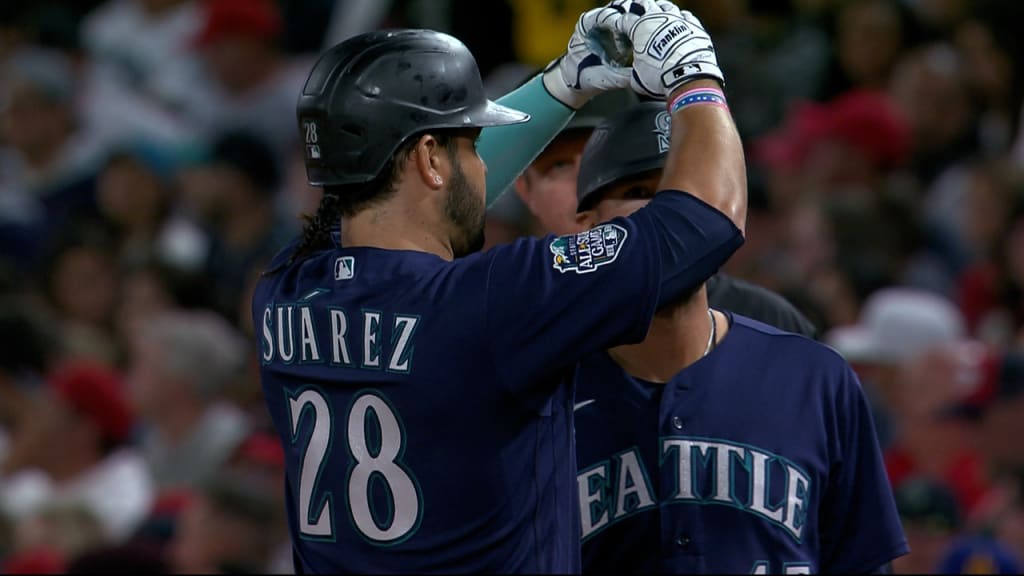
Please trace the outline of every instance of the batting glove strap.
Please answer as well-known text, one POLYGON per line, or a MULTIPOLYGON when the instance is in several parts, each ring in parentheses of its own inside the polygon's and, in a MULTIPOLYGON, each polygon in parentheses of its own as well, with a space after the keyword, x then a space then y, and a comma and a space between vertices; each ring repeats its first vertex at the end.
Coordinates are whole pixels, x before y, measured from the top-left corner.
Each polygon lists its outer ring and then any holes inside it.
POLYGON ((719 66, 712 41, 697 18, 687 11, 673 12, 668 10, 658 13, 648 14, 637 20, 630 30, 629 35, 634 47, 634 58, 631 85, 638 93, 663 100, 678 87, 688 82, 701 78, 714 78, 724 85, 724 76, 719 66))

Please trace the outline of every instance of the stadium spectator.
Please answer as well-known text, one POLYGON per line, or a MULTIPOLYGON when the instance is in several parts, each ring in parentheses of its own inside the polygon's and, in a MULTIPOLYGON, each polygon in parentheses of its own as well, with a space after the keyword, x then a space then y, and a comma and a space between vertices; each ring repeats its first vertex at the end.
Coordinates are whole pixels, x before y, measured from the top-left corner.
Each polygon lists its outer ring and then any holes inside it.
POLYGON ((172 546, 172 563, 179 573, 232 574, 245 573, 265 573, 269 566, 274 543, 282 528, 280 518, 282 511, 278 499, 269 498, 261 484, 255 483, 245 476, 222 475, 211 480, 190 503, 184 512, 172 546))
POLYGON ((54 243, 46 260, 41 284, 46 304, 52 309, 66 353, 71 356, 89 358, 111 365, 116 365, 118 355, 113 330, 113 316, 119 283, 114 242, 108 230, 95 221, 77 223, 63 230, 52 239, 54 243))
POLYGON ((309 66, 305 58, 287 58, 279 44, 282 27, 280 12, 276 0, 208 0, 203 3, 203 25, 192 41, 208 81, 195 88, 191 113, 205 137, 214 137, 218 132, 243 127, 253 131, 271 146, 275 154, 283 157, 299 140, 294 118, 294 108, 309 66))
MULTIPOLYGON (((18 469, 6 469, 0 494, 3 510, 17 520, 21 538, 28 540, 26 547, 47 542, 48 536, 70 538, 94 538, 94 542, 115 542, 128 537, 141 523, 149 510, 154 494, 153 484, 141 455, 128 444, 133 430, 134 416, 124 396, 119 374, 100 365, 82 362, 60 364, 47 378, 47 388, 30 420, 18 428, 11 444, 11 458, 19 463, 18 469), (101 531, 82 530, 74 527, 96 522, 101 531)), ((68 544, 60 551, 72 555, 85 546, 68 544)))
POLYGON ((158 314, 137 326, 130 355, 127 385, 130 400, 143 422, 139 443, 156 484, 162 490, 181 487, 198 487, 214 476, 248 434, 249 424, 239 408, 222 400, 221 393, 242 372, 248 348, 237 332, 224 320, 213 312, 172 310, 158 314))
POLYGON ((272 149, 258 136, 246 130, 231 130, 220 135, 213 141, 207 160, 191 169, 181 191, 188 213, 196 218, 206 230, 210 240, 209 250, 204 260, 203 271, 209 281, 211 293, 211 306, 233 322, 237 319, 238 306, 251 273, 283 247, 297 228, 299 220, 296 216, 286 217, 281 215, 277 199, 281 182, 280 167, 272 149))
POLYGON ((26 47, 20 49, 8 58, 0 72, 0 140, 4 145, 0 150, 0 239, 5 247, 4 254, 20 267, 31 267, 38 261, 46 240, 71 220, 95 215, 94 178, 100 152, 91 134, 81 129, 75 103, 76 78, 72 63, 67 56, 57 51, 26 47))

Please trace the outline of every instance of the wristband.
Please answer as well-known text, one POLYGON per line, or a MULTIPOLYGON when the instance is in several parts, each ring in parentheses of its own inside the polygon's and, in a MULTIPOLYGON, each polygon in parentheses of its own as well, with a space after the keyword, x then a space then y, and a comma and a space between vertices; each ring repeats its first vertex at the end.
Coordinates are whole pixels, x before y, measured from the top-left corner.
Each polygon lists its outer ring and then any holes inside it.
POLYGON ((669 102, 668 107, 670 114, 674 114, 686 106, 697 104, 709 104, 728 109, 723 91, 713 88, 697 88, 684 92, 677 96, 669 102))

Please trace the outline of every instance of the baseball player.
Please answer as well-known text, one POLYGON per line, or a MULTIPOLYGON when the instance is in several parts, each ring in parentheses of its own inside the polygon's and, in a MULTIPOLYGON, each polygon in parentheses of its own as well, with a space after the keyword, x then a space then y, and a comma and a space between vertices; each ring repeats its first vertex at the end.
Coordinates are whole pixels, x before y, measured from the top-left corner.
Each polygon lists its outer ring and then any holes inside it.
MULTIPOLYGON (((520 147, 527 141, 506 126, 527 121, 526 113, 486 100, 475 61, 464 45, 451 36, 426 30, 391 30, 358 35, 327 51, 312 68, 297 107, 310 183, 325 188, 322 203, 301 237, 275 258, 255 289, 253 304, 262 385, 268 409, 285 448, 287 513, 298 572, 577 572, 581 569, 571 376, 576 362, 588 353, 643 339, 655 310, 704 282, 741 243, 746 206, 742 144, 728 111, 712 105, 682 105, 676 114, 691 130, 671 134, 670 165, 648 207, 580 234, 532 239, 473 254, 482 234, 487 170, 474 144, 483 126, 520 147)), ((693 90, 715 91, 722 80, 711 41, 696 18, 666 11, 652 1, 618 1, 583 15, 564 55, 542 75, 505 99, 523 101, 536 122, 547 123, 540 108, 575 108, 599 90, 633 86, 661 99, 681 98, 693 90), (627 35, 636 49, 631 69, 609 68, 584 39, 597 29, 627 35)), ((520 171, 544 144, 531 151, 510 152, 493 162, 511 181, 508 158, 518 155, 520 171)))
MULTIPOLYGON (((540 235, 583 231, 577 212, 578 199, 576 187, 580 159, 585 145, 593 130, 612 114, 640 102, 632 90, 616 90, 599 95, 585 105, 531 163, 525 172, 514 181, 514 188, 501 195, 488 209, 489 215, 519 228, 522 233, 540 235)), ((739 313, 783 330, 817 338, 818 332, 813 323, 781 295, 763 287, 723 273, 716 273, 706 284, 709 302, 714 307, 739 313)))
MULTIPOLYGON (((547 234, 561 235, 582 230, 577 214, 578 197, 576 187, 580 157, 591 133, 607 116, 640 102, 634 90, 622 89, 600 94, 584 105, 536 157, 508 191, 500 195, 488 209, 488 216, 519 229, 519 233, 540 236, 547 234)), ((724 273, 717 273, 709 279, 706 285, 709 303, 714 307, 739 313, 783 330, 817 338, 818 332, 814 324, 783 296, 763 287, 724 273)))
MULTIPOLYGON (((805 337, 779 330, 739 314, 712 309, 703 285, 658 311, 643 343, 619 346, 587 356, 578 367, 575 413, 584 572, 697 573, 864 573, 882 570, 890 561, 908 551, 880 453, 867 402, 854 372, 836 352, 805 337)), ((578 177, 579 219, 588 226, 631 215, 649 203, 665 171, 673 167, 670 141, 690 119, 668 113, 663 103, 642 103, 614 116, 596 129, 585 148, 578 177)))

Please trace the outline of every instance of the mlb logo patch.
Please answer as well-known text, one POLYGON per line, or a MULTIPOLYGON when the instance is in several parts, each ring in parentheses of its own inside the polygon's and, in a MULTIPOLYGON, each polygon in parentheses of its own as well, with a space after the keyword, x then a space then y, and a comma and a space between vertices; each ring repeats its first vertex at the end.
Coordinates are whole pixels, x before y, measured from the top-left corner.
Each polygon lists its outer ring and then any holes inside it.
POLYGON ((335 261, 335 280, 347 280, 354 277, 354 270, 355 266, 354 257, 348 256, 340 257, 335 261))
POLYGON ((604 224, 587 231, 578 234, 562 236, 553 240, 548 249, 553 255, 552 267, 562 273, 573 271, 579 274, 589 273, 604 265, 614 262, 627 238, 627 232, 625 228, 614 224, 604 224))
POLYGON ((321 153, 318 145, 309 145, 306 147, 307 151, 307 157, 310 159, 317 160, 321 159, 321 153))

